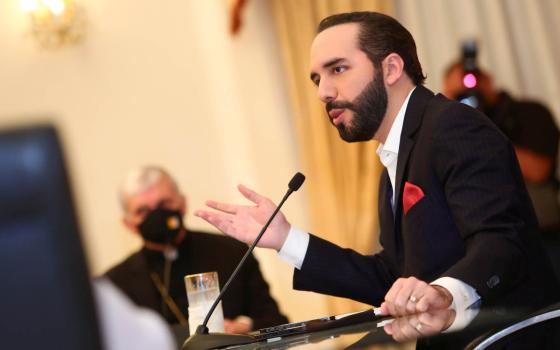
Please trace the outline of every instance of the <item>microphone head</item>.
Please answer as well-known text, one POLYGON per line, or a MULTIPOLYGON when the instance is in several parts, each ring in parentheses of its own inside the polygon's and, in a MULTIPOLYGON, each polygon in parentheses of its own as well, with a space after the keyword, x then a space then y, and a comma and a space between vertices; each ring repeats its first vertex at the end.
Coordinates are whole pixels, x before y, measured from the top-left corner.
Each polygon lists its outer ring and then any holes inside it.
POLYGON ((291 191, 297 191, 301 186, 305 180, 305 176, 302 173, 298 172, 297 172, 290 181, 288 185, 288 186, 291 191))

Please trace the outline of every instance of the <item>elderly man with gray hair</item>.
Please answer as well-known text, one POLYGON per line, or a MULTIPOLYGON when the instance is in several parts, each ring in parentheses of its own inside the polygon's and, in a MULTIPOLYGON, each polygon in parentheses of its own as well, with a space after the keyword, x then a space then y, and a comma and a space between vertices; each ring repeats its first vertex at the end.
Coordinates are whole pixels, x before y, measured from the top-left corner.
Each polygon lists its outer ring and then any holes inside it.
MULTIPOLYGON (((105 275, 137 304, 154 310, 163 315, 169 324, 186 324, 188 317, 188 301, 183 280, 185 275, 217 270, 221 284, 227 280, 246 251, 247 246, 225 236, 189 230, 184 226, 183 219, 187 210, 187 200, 170 174, 160 167, 146 166, 132 171, 125 177, 119 193, 123 211, 123 224, 133 232, 140 235, 144 243, 142 248, 108 271, 105 275)), ((223 309, 225 321, 225 331, 231 333, 244 333, 257 329, 287 322, 287 318, 281 314, 275 301, 269 293, 269 288, 261 273, 256 259, 251 255, 241 273, 232 283, 223 300, 223 309)))

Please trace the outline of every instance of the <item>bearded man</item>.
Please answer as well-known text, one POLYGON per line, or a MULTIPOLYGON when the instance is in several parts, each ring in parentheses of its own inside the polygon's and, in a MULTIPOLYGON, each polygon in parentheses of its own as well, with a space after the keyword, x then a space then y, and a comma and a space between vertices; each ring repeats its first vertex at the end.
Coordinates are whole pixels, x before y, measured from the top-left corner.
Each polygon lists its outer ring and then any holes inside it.
MULTIPOLYGON (((508 140, 486 116, 476 110, 432 92, 423 86, 424 77, 412 35, 396 20, 380 13, 359 12, 334 15, 323 19, 311 47, 310 76, 332 122, 345 142, 380 141, 378 155, 385 168, 380 180, 379 205, 381 251, 368 257, 340 247, 292 226, 282 213, 275 218, 260 242, 259 246, 274 249, 295 266, 293 288, 345 297, 373 305, 381 305, 381 313, 397 316, 444 308, 465 309, 477 304, 534 310, 557 300, 560 295, 558 284, 535 233, 537 225, 533 208, 525 187, 513 147, 508 140)), ((245 242, 251 242, 276 206, 272 201, 241 185, 239 191, 255 205, 247 206, 208 201, 207 205, 216 210, 201 210, 195 213, 228 235, 245 242)))

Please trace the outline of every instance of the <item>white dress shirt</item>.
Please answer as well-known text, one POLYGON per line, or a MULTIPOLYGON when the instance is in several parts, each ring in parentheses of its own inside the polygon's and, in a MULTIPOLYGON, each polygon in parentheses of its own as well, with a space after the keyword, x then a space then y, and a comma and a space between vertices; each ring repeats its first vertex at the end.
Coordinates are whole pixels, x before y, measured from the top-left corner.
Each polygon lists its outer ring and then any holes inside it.
MULTIPOLYGON (((395 197, 395 183, 399 146, 406 109, 411 95, 414 90, 414 87, 409 93, 399 111, 392 125, 385 143, 378 146, 377 153, 383 166, 387 169, 393 191, 393 196, 391 200, 391 205, 394 205, 395 197)), ((441 286, 448 290, 453 298, 451 307, 455 310, 465 310, 471 305, 478 301, 480 297, 474 288, 463 282, 457 279, 449 277, 441 277, 430 284, 441 286)), ((286 240, 279 253, 280 257, 297 268, 301 269, 309 243, 309 233, 292 226, 286 240)))

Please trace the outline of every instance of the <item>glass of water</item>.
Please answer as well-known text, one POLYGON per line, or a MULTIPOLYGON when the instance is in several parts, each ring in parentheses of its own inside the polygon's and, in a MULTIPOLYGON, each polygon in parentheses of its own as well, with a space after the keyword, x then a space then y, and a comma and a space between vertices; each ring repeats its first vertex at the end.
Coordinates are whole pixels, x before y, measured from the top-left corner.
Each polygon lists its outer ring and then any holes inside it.
MULTIPOLYGON (((219 281, 217 271, 188 275, 184 277, 189 305, 188 309, 189 319, 188 317, 189 329, 191 336, 195 333, 197 327, 202 324, 211 306, 219 295, 220 291, 219 281)), ((224 323, 222 305, 221 300, 209 320, 207 326, 212 333, 220 332, 224 332, 224 323)))

